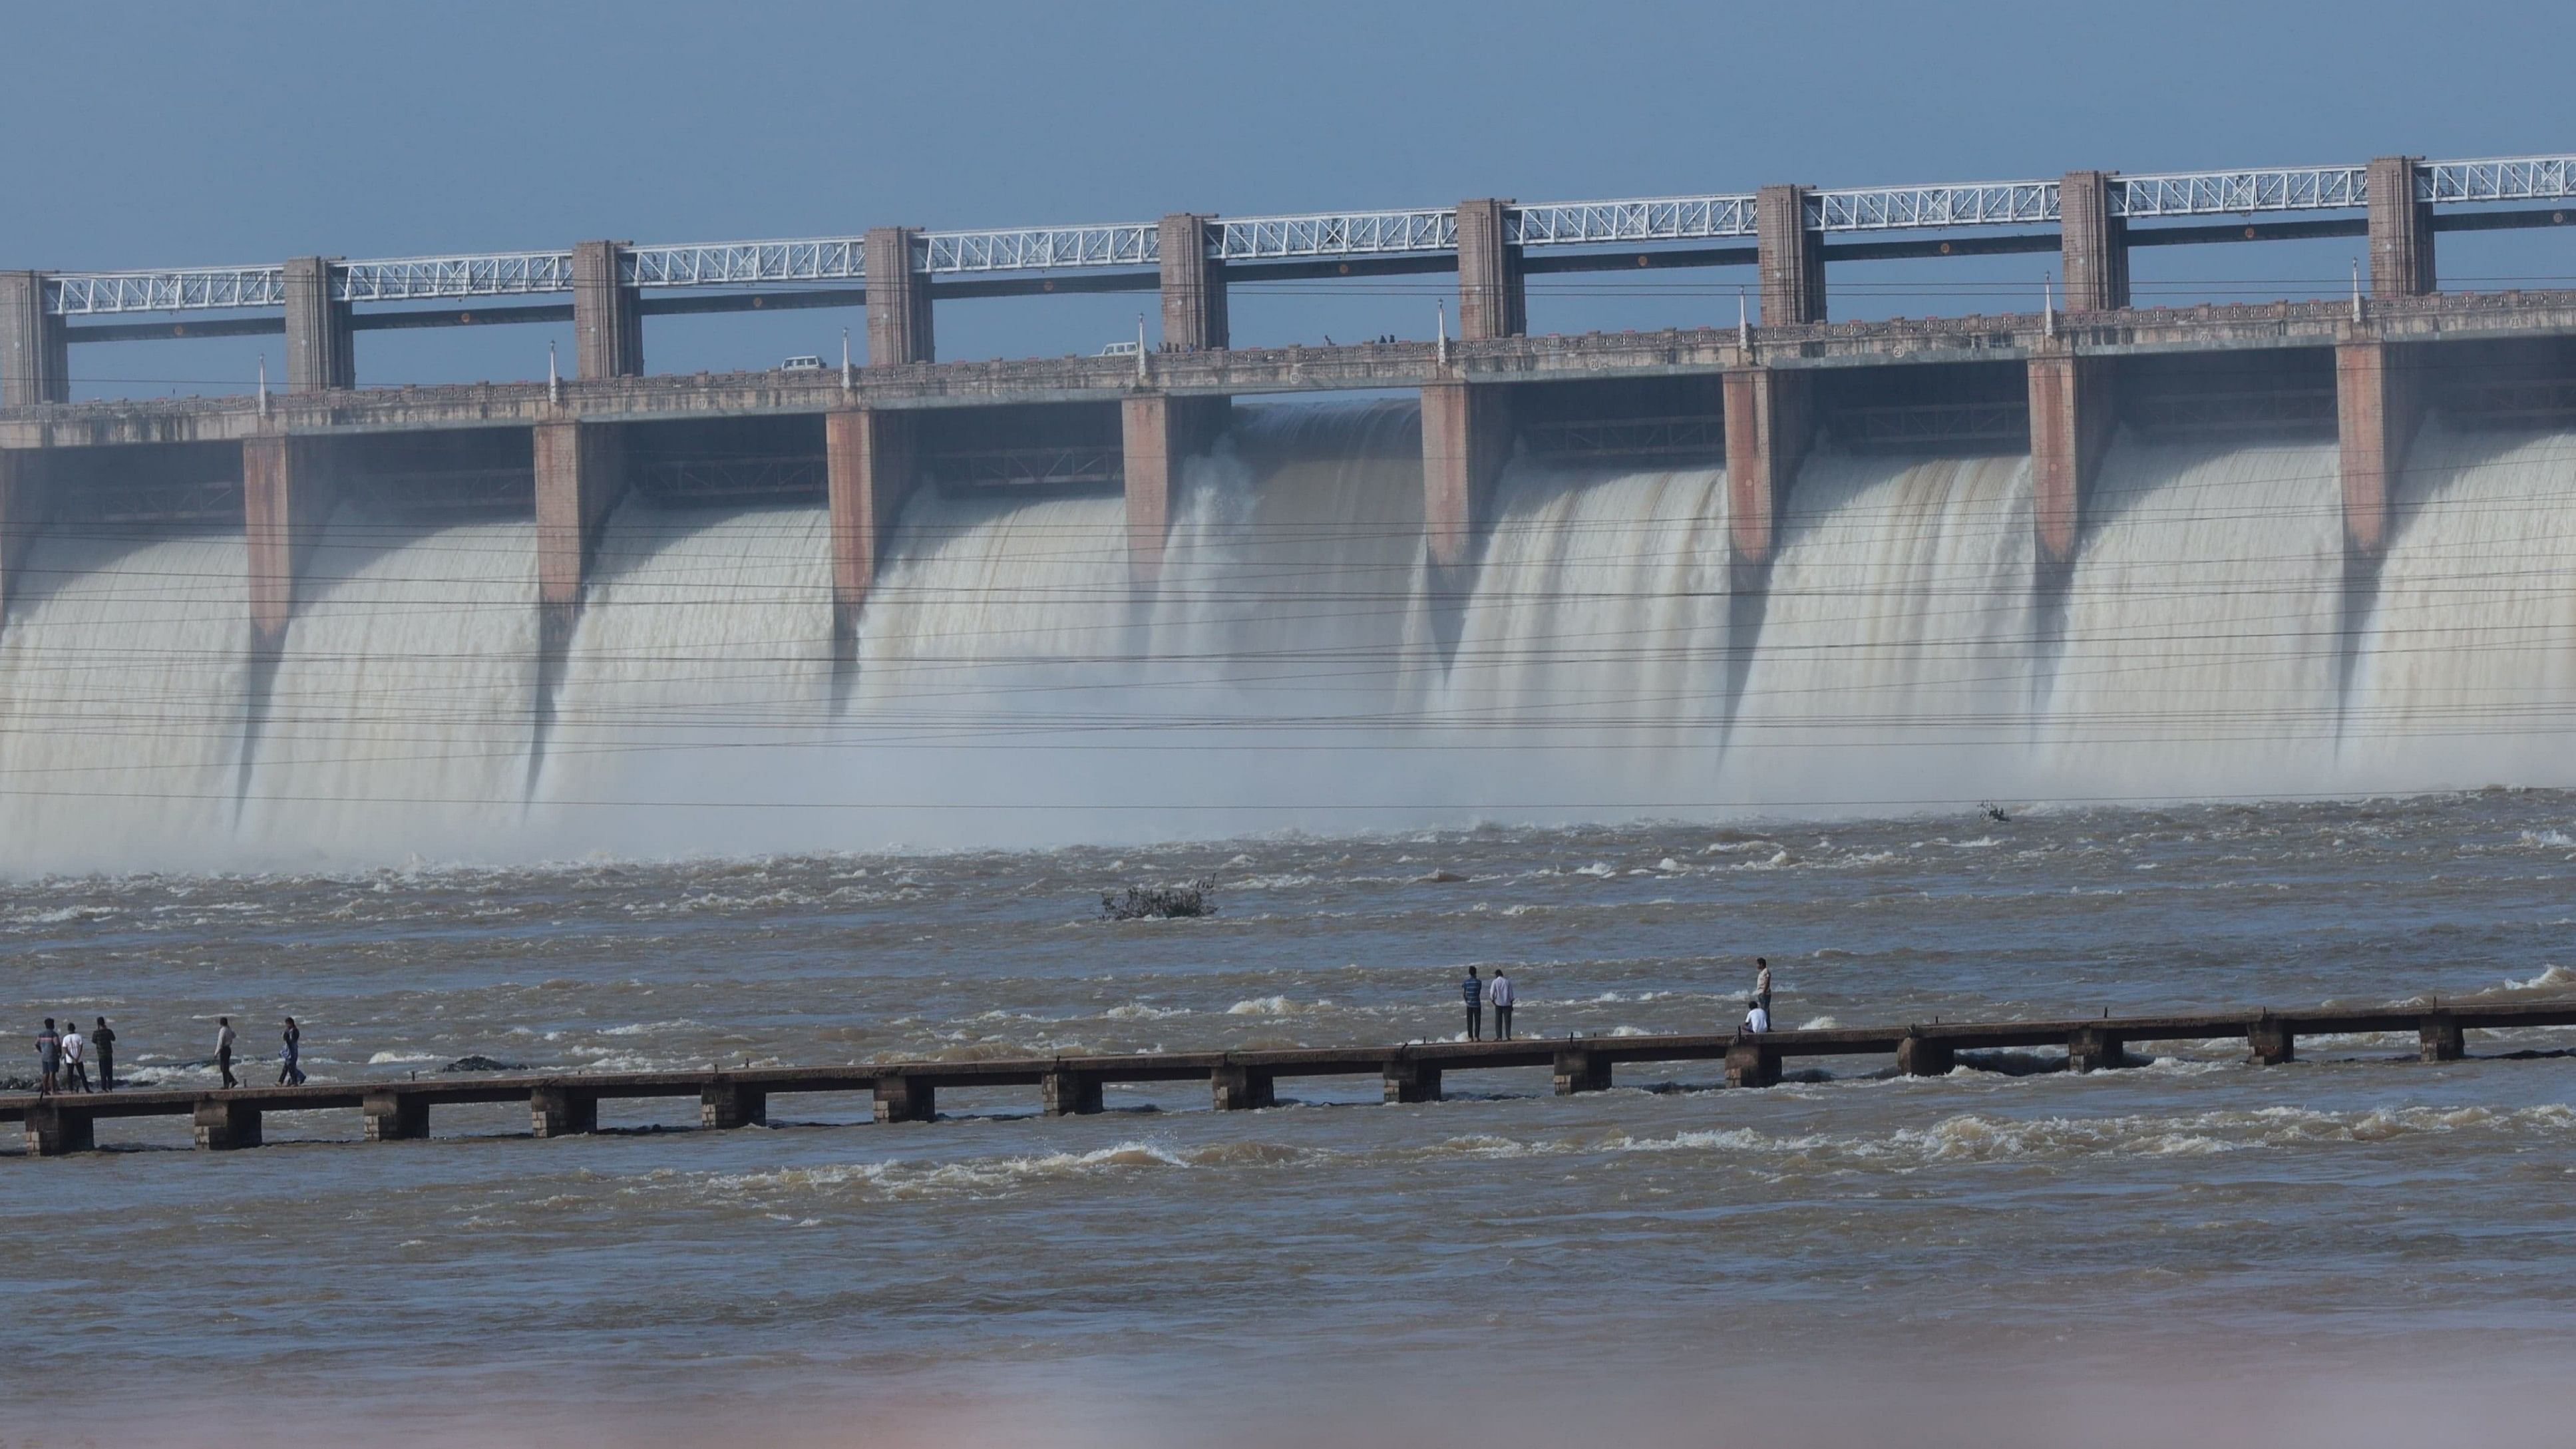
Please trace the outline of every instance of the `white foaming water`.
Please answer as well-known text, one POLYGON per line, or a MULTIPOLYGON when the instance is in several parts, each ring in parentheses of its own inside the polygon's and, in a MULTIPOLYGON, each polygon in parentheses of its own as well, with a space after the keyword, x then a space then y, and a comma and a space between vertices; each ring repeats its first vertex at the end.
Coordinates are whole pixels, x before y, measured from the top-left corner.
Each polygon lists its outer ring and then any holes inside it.
POLYGON ((250 650, 239 538, 39 537, 0 639, 10 869, 804 848, 1204 836, 1286 826, 1335 831, 1442 821, 1894 809, 1911 803, 2563 783, 2576 662, 2569 436, 2424 433, 2399 492, 2379 578, 2346 584, 2334 449, 2329 444, 2154 444, 2123 436, 2107 456, 2074 569, 2051 580, 2034 560, 2026 459, 1815 456, 1800 477, 1763 595, 1731 594, 1724 473, 1709 469, 1565 472, 1522 458, 1499 481, 1478 559, 1435 572, 1422 553, 1418 429, 1409 407, 1254 411, 1214 456, 1189 463, 1158 583, 1132 587, 1116 497, 916 496, 889 545, 848 669, 833 664, 828 520, 818 507, 677 511, 630 499, 609 521, 584 607, 551 679, 540 667, 529 523, 393 529, 342 510, 306 564, 283 656, 264 670, 250 650))

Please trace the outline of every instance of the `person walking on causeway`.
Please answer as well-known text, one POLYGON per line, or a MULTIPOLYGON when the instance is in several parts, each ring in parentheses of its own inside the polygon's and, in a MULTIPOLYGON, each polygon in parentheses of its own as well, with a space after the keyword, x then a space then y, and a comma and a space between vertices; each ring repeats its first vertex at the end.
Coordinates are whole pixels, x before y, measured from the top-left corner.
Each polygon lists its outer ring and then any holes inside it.
POLYGON ((304 1085, 306 1078, 299 1065, 300 1049, 300 1030, 292 1017, 286 1017, 282 1036, 283 1046, 278 1084, 304 1085))

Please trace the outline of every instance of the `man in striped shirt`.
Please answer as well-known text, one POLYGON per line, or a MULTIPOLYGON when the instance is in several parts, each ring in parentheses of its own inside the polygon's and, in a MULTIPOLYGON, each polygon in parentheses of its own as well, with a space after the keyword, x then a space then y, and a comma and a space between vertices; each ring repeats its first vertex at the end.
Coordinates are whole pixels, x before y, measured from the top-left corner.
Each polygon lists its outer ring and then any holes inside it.
POLYGON ((1466 1016, 1466 1039, 1472 1041, 1481 1039, 1483 996, 1483 985, 1475 968, 1471 966, 1461 984, 1466 1016))

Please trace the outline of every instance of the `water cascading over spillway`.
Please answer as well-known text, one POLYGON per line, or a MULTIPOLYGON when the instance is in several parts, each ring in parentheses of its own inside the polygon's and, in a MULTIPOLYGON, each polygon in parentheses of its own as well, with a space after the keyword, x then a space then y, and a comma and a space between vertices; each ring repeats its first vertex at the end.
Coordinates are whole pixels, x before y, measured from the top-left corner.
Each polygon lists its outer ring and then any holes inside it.
POLYGON ((195 866, 1220 835, 1285 826, 1334 831, 1473 821, 1944 808, 1959 801, 2130 798, 2567 783, 2576 660, 2576 436, 2423 430, 2398 491, 2388 556, 2361 588, 2347 578, 2330 444, 2115 441, 2088 506, 2080 560, 2056 580, 2036 566, 2027 459, 1814 455, 1791 496, 1758 612, 1730 598, 1725 476, 1713 468, 1563 468, 1520 457, 1503 474, 1474 563, 1440 575, 1424 560, 1418 427, 1407 405, 1349 409, 1250 409, 1216 456, 1189 462, 1159 584, 1131 588, 1118 498, 918 494, 901 519, 845 669, 834 661, 827 520, 821 508, 674 509, 631 498, 609 520, 540 739, 532 525, 520 520, 433 527, 340 509, 305 567, 286 645, 260 686, 245 621, 244 546, 233 533, 134 538, 58 529, 35 540, 0 638, 0 738, 8 869, 195 866))

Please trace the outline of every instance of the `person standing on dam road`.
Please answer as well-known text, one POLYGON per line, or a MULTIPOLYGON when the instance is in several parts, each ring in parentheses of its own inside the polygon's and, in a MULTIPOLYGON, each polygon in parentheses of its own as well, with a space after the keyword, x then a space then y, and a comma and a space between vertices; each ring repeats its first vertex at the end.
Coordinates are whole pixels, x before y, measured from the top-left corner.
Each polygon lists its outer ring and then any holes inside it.
POLYGON ((88 1093, 91 1089, 85 1066, 86 1043, 77 1028, 76 1018, 67 1016, 60 1040, 62 1060, 62 1085, 65 1092, 88 1093))
POLYGON ((283 1020, 281 1067, 278 1078, 278 1085, 304 1085, 306 1078, 299 1065, 300 1049, 300 1030, 292 1016, 283 1020))
POLYGON ((1516 997, 1515 990, 1504 970, 1499 967, 1489 983, 1488 996, 1494 1009, 1497 1040, 1510 1041, 1512 1034, 1512 1015, 1516 997))
POLYGON ((1767 1016, 1772 1004, 1773 986, 1772 972, 1765 957, 1757 957, 1757 976, 1753 995, 1767 1016))
POLYGON ((39 1095, 52 1095, 57 1091, 61 1059, 61 1041, 54 1019, 47 1018, 36 1040, 37 1053, 39 1061, 39 1095))
POLYGON ((216 1061, 221 1073, 222 1087, 229 1089, 238 1086, 232 1067, 236 1034, 229 1022, 229 1016, 221 1016, 219 1020, 219 1026, 216 1050, 216 1061))
POLYGON ((102 1015, 96 1018, 94 1030, 89 1037, 96 1050, 98 1065, 98 1084, 100 1092, 112 1092, 114 1088, 113 1064, 116 1035, 102 1015))
POLYGON ((1471 966, 1461 984, 1466 1016, 1466 1039, 1472 1041, 1481 1039, 1483 996, 1483 985, 1475 968, 1471 966))

